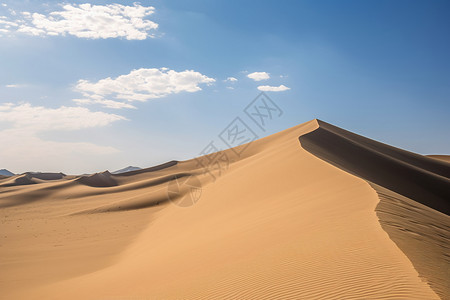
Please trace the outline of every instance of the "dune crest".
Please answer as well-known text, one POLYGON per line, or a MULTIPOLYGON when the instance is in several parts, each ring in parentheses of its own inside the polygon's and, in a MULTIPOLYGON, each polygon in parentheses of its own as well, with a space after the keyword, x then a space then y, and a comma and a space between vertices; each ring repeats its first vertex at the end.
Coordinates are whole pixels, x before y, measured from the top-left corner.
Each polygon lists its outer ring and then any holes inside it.
POLYGON ((450 215, 450 164, 380 143, 344 130, 319 120, 319 129, 299 137, 302 147, 322 159, 344 170, 410 198, 445 214, 450 215))
POLYGON ((437 159, 445 162, 450 163, 450 155, 428 155, 426 156, 434 159, 437 159))
POLYGON ((450 165, 440 155, 438 160, 386 145, 344 130, 319 120, 319 128, 308 134, 299 137, 302 147, 318 157, 340 168, 368 181, 376 191, 380 200, 376 210, 382 226, 393 240, 411 260, 420 274, 441 297, 445 299, 450 293, 450 284, 448 280, 450 273, 450 215, 450 165))

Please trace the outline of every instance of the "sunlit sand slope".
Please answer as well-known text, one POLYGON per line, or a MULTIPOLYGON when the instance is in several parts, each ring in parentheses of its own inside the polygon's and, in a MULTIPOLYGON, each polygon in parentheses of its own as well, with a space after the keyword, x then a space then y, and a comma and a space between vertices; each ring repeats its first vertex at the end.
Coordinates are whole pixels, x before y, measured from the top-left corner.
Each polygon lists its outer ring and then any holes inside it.
POLYGON ((0 298, 9 299, 439 299, 428 283, 422 280, 410 260, 389 237, 380 224, 376 211, 379 199, 374 189, 365 181, 318 158, 301 147, 298 138, 319 128, 319 123, 314 120, 238 148, 222 152, 230 163, 228 169, 215 174, 214 180, 195 160, 171 163, 161 167, 119 176, 106 173, 80 180, 76 178, 28 185, 3 187, 0 191, 0 204, 5 203, 0 210, 0 218, 3 231, 0 241, 0 298), (182 207, 173 204, 193 190, 180 188, 176 197, 167 197, 171 184, 178 181, 186 182, 195 177, 201 184, 201 198, 190 206, 182 207))

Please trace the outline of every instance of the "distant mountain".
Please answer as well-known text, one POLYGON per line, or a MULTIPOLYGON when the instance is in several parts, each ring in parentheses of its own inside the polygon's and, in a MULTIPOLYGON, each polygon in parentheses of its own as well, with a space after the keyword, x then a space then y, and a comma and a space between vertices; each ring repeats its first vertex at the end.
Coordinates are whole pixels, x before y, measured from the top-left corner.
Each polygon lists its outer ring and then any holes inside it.
POLYGON ((15 174, 5 169, 0 169, 0 175, 8 176, 12 176, 15 175, 15 174))
POLYGON ((143 169, 139 167, 129 166, 127 167, 110 173, 113 174, 118 174, 134 171, 143 169))

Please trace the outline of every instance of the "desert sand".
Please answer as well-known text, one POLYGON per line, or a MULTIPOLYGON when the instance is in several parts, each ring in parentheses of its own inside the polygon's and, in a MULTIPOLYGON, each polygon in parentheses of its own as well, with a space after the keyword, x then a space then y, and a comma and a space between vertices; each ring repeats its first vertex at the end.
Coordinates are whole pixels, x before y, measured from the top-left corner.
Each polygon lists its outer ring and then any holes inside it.
MULTIPOLYGON (((207 173, 197 159, 179 162, 173 161, 154 167, 116 175, 107 171, 86 176, 67 176, 61 173, 32 173, 0 178, 0 299, 449 299, 450 258, 449 254, 450 224, 449 210, 450 192, 450 164, 440 157, 425 157, 367 139, 318 120, 308 122, 237 148, 220 152, 226 167, 207 173)), ((213 159, 212 154, 199 160, 213 159)))

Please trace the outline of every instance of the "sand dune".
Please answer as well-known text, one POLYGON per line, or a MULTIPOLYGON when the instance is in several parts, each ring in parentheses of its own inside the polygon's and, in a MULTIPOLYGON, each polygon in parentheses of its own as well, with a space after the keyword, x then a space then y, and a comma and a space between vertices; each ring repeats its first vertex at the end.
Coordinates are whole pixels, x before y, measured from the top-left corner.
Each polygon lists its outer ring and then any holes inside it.
POLYGON ((32 172, 25 173, 34 178, 40 179, 43 180, 56 180, 63 179, 66 175, 60 172, 61 173, 50 173, 32 172))
POLYGON ((112 174, 108 171, 106 171, 101 173, 97 173, 87 176, 80 176, 82 177, 76 179, 76 181, 88 186, 93 187, 109 187, 116 186, 117 184, 116 180, 114 179, 112 174))
POLYGON ((32 179, 34 178, 28 174, 21 174, 23 175, 18 175, 10 177, 7 178, 10 179, 1 183, 1 186, 6 186, 23 185, 34 184, 38 182, 32 179))
POLYGON ((0 183, 0 287, 1 299, 369 299, 444 299, 450 295, 445 279, 448 256, 448 165, 431 158, 427 158, 364 139, 318 121, 314 120, 240 147, 220 152, 227 162, 227 169, 208 172, 198 164, 198 159, 168 163, 151 168, 115 175, 105 172, 87 176, 52 180, 26 185, 4 185, 4 178, 0 183), (201 198, 187 207, 178 206, 198 187, 187 179, 192 177, 201 184, 201 198), (358 161, 351 161, 344 151, 358 147, 352 154, 358 161), (373 163, 395 174, 402 174, 393 176, 372 167, 373 163), (243 150, 239 157, 234 150, 243 150))
POLYGON ((383 229, 388 233, 391 238, 408 257, 421 276, 442 299, 447 299, 450 294, 450 285, 449 281, 450 271, 450 220, 449 216, 427 207, 411 199, 377 185, 372 184, 373 188, 377 191, 380 201, 377 206, 376 211, 383 229))
POLYGON ((434 159, 436 159, 446 162, 450 162, 450 155, 428 155, 426 156, 430 157, 434 159))
POLYGON ((309 151, 320 158, 331 163, 344 170, 399 193, 446 214, 450 215, 450 164, 383 144, 349 132, 321 121, 318 121, 320 125, 318 129, 299 138, 303 148, 309 151))
POLYGON ((450 230, 450 164, 446 162, 446 156, 430 156, 440 160, 435 160, 428 157, 409 152, 362 137, 329 124, 318 120, 320 127, 316 130, 310 133, 299 137, 302 147, 324 160, 338 167, 367 180, 377 192, 380 200, 376 210, 383 227, 393 240, 408 256, 416 268, 442 298, 450 295, 450 284, 448 279, 450 275, 450 230))
POLYGON ((136 170, 118 174, 116 175, 120 176, 131 176, 133 175, 145 173, 157 171, 161 170, 177 165, 178 162, 176 161, 170 161, 156 166, 143 169, 136 170))
POLYGON ((0 187, 5 186, 25 185, 32 184, 40 183, 51 180, 58 180, 63 179, 66 175, 62 173, 44 173, 26 172, 26 173, 18 175, 7 177, 9 179, 4 181, 0 181, 0 187))

